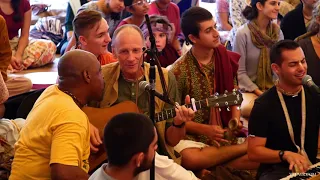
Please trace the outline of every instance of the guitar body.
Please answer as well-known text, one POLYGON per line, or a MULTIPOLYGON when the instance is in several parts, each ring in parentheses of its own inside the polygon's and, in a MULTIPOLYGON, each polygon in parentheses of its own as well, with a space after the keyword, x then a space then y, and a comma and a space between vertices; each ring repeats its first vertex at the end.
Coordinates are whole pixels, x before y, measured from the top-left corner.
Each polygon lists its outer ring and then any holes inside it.
MULTIPOLYGON (((119 114, 129 112, 134 112, 139 113, 138 106, 137 108, 136 104, 130 101, 125 101, 118 104, 108 108, 101 108, 85 107, 82 109, 88 117, 91 124, 100 130, 99 131, 100 137, 103 137, 104 129, 105 125, 111 120, 111 118, 119 114)), ((89 173, 93 173, 94 170, 100 167, 100 166, 107 158, 103 145, 101 145, 98 152, 96 153, 91 153, 89 158, 89 162, 90 168, 89 173)))
MULTIPOLYGON (((101 137, 103 136, 104 126, 108 123, 110 119, 116 115, 127 112, 132 112, 139 113, 139 110, 135 103, 129 101, 125 101, 118 104, 108 108, 99 108, 85 107, 82 109, 87 115, 91 124, 98 128, 101 137)), ((189 104, 185 106, 192 108, 192 106, 196 106, 197 110, 206 107, 215 107, 217 108, 235 105, 240 105, 243 100, 241 92, 237 91, 238 90, 234 90, 230 93, 226 92, 224 94, 211 96, 203 100, 197 101, 193 105, 189 104)), ((98 153, 91 153, 89 158, 89 162, 90 168, 89 173, 93 173, 93 171, 100 167, 100 166, 107 158, 103 145, 100 145, 98 153)), ((158 122, 175 117, 175 113, 174 109, 169 109, 155 114, 154 122, 158 122)))

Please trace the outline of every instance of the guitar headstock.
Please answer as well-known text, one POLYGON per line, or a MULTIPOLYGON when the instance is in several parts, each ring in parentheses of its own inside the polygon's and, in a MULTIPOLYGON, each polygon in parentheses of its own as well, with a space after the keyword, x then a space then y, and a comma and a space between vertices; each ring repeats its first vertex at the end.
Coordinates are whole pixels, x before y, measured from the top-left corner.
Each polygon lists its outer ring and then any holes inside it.
POLYGON ((235 105, 241 105, 243 99, 242 95, 240 91, 234 88, 232 92, 225 91, 223 94, 219 94, 217 93, 213 95, 208 98, 208 105, 211 107, 218 107, 216 108, 223 107, 227 107, 235 105))

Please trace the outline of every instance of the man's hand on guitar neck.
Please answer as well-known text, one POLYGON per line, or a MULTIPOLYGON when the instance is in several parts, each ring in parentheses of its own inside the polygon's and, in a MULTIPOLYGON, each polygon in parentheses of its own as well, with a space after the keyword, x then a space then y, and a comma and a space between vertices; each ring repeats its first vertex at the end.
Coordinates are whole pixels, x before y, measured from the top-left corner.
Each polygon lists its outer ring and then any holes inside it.
POLYGON ((102 144, 102 141, 99 134, 99 130, 94 126, 90 123, 90 148, 92 152, 97 152, 99 150, 98 147, 98 146, 102 144))
MULTIPOLYGON (((179 125, 183 123, 185 123, 192 120, 194 118, 195 112, 190 108, 188 108, 185 106, 176 105, 175 112, 176 110, 176 116, 174 118, 174 124, 179 125)), ((189 95, 187 95, 185 99, 185 104, 190 104, 191 100, 189 95)))

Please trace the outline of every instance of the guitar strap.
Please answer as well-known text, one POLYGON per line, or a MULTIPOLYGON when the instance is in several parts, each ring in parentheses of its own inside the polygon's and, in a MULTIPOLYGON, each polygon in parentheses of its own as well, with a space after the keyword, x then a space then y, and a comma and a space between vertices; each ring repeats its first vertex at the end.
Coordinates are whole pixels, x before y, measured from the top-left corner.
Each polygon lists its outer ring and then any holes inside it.
POLYGON ((292 141, 298 150, 298 153, 305 157, 309 162, 310 166, 311 164, 311 163, 306 152, 305 151, 304 146, 305 140, 305 136, 306 118, 306 110, 305 93, 304 89, 302 86, 301 95, 301 107, 302 113, 301 111, 302 116, 301 133, 301 138, 300 136, 301 142, 301 147, 298 146, 295 142, 294 133, 292 125, 290 118, 285 101, 284 100, 282 93, 277 89, 277 91, 281 104, 282 108, 284 112, 288 128, 289 133, 292 141))

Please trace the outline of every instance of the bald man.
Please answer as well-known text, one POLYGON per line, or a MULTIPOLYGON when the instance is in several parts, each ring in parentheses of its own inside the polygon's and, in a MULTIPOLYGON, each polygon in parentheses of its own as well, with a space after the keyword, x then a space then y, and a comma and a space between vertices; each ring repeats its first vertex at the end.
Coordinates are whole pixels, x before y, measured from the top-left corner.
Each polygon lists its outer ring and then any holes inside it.
POLYGON ((15 146, 15 154, 13 162, 10 180, 35 179, 78 179, 76 180, 88 179, 87 173, 89 169, 88 159, 90 152, 90 143, 89 122, 86 114, 82 112, 81 108, 89 101, 98 101, 102 99, 104 87, 104 83, 99 62, 93 54, 82 50, 73 50, 62 56, 59 62, 58 67, 59 80, 58 85, 53 85, 47 88, 38 99, 34 105, 26 120, 26 124, 20 133, 20 137, 15 146))
MULTIPOLYGON (((131 101, 135 102, 140 110, 145 113, 148 113, 149 107, 149 96, 147 91, 137 91, 137 85, 142 81, 148 81, 149 69, 149 64, 144 62, 144 68, 141 68, 143 52, 142 48, 145 46, 144 38, 140 29, 134 25, 129 24, 119 27, 114 33, 112 43, 112 48, 113 54, 118 60, 118 62, 106 65, 102 67, 102 71, 106 84, 105 92, 102 100, 99 104, 100 109, 101 108, 109 107, 124 101, 131 101)), ((191 109, 184 106, 178 106, 175 109, 176 115, 174 118, 162 121, 156 124, 159 140, 158 139, 159 148, 158 150, 160 155, 155 155, 156 169, 156 179, 175 179, 192 180, 197 179, 192 172, 187 171, 177 164, 180 163, 179 159, 174 152, 173 147, 186 135, 185 122, 191 121, 194 116, 194 111, 191 109), (173 160, 178 163, 174 163, 173 160), (171 158, 170 160, 167 156, 171 158)), ((174 75, 170 73, 165 69, 162 69, 167 83, 169 97, 175 102, 179 102, 180 100, 174 75)), ((170 105, 165 103, 157 98, 155 100, 156 112, 160 112, 166 109, 174 108, 170 105)), ((158 72, 156 72, 156 91, 160 93, 162 92, 161 83, 158 72)), ((93 146, 99 146, 98 140, 91 141, 93 146)), ((143 173, 138 179, 146 179, 143 173)), ((185 101, 189 101, 189 96, 185 101)), ((89 129, 91 130, 95 128, 94 127, 89 129)))

